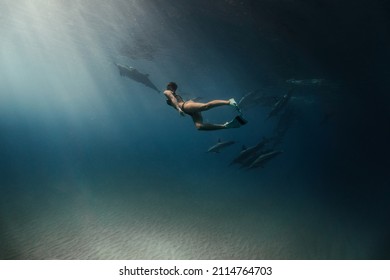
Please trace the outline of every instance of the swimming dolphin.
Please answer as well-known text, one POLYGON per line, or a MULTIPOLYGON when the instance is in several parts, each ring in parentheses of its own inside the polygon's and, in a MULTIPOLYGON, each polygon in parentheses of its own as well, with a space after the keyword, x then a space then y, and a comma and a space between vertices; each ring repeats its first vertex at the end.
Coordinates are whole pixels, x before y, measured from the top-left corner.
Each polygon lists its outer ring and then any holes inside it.
POLYGON ((140 72, 136 69, 132 67, 126 65, 116 64, 118 63, 114 64, 118 67, 120 75, 123 76, 130 78, 130 79, 143 84, 147 87, 148 87, 154 90, 159 93, 161 93, 160 92, 156 86, 151 82, 149 78, 149 74, 144 74, 140 72))
POLYGON ((238 105, 242 110, 247 110, 254 107, 259 105, 266 106, 271 106, 277 101, 277 97, 274 95, 274 90, 273 90, 269 88, 265 88, 261 90, 254 90, 246 94, 239 100, 238 105))
POLYGON ((207 152, 221 153, 220 152, 221 150, 237 142, 233 141, 222 141, 219 139, 218 138, 218 143, 209 148, 207 152))
POLYGON ((269 141, 269 139, 264 137, 263 140, 258 143, 254 146, 247 148, 244 146, 243 145, 242 150, 236 158, 234 158, 230 164, 230 165, 235 164, 243 164, 247 162, 248 160, 257 155, 257 152, 263 148, 269 141))
POLYGON ((283 152, 284 151, 274 150, 262 154, 255 159, 249 167, 249 169, 260 167, 264 167, 264 164, 270 160, 283 152))
POLYGON ((295 85, 300 86, 320 86, 324 83, 324 79, 309 79, 297 80, 293 78, 291 79, 286 80, 286 83, 295 85))
POLYGON ((292 89, 275 103, 272 109, 268 115, 266 119, 268 119, 272 117, 273 116, 277 115, 287 104, 291 97, 292 91, 293 93, 294 88, 292 88, 292 89))

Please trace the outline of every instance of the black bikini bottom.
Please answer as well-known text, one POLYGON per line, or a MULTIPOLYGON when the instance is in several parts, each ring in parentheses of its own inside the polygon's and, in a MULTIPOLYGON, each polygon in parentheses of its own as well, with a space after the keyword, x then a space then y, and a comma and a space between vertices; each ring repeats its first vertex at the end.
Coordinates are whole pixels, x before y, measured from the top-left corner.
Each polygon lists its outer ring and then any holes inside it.
POLYGON ((194 114, 192 113, 186 112, 186 110, 184 108, 185 104, 189 101, 184 101, 186 102, 183 102, 181 106, 181 110, 186 114, 191 116, 194 114))

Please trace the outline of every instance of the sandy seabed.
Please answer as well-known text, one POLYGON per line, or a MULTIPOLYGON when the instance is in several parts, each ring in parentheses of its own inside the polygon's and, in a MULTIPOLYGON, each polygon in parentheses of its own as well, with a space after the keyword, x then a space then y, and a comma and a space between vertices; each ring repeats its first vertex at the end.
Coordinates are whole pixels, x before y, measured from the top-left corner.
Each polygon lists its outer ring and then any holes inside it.
POLYGON ((33 191, 11 195, 1 207, 2 221, 0 235, 2 242, 2 259, 349 259, 370 258, 370 252, 375 246, 375 235, 362 231, 355 235, 356 228, 351 228, 327 215, 320 209, 308 208, 296 201, 293 206, 288 200, 276 197, 257 197, 245 198, 227 194, 221 195, 188 192, 175 188, 167 190, 157 181, 153 187, 149 181, 147 186, 122 184, 123 187, 83 185, 70 186, 64 183, 53 184, 49 190, 37 195, 33 191))

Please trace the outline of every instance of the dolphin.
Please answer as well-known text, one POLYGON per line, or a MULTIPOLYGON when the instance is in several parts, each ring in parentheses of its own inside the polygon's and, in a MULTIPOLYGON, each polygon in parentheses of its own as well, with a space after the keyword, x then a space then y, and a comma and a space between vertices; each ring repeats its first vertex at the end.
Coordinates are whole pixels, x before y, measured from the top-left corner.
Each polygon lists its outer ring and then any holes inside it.
POLYGON ((268 153, 269 152, 273 150, 271 149, 266 149, 259 152, 256 152, 252 154, 246 159, 241 163, 240 169, 245 168, 249 168, 250 165, 262 154, 268 153))
POLYGON ((260 167, 264 167, 264 164, 270 160, 283 152, 283 151, 278 150, 274 150, 262 154, 257 157, 251 164, 248 168, 250 169, 260 167))
POLYGON ((253 146, 248 148, 244 146, 243 145, 242 150, 237 157, 234 158, 230 164, 230 165, 235 164, 243 164, 247 162, 250 159, 257 154, 257 152, 263 148, 269 141, 269 139, 264 137, 262 141, 258 142, 257 144, 253 146))
POLYGON ((219 139, 218 138, 218 143, 209 148, 207 152, 221 153, 220 152, 221 150, 237 142, 233 141, 222 141, 219 139))
POLYGON ((291 97, 292 93, 294 89, 293 87, 287 94, 283 95, 283 97, 278 100, 274 105, 272 109, 268 115, 266 119, 268 119, 272 117, 273 116, 277 115, 287 104, 291 97))
POLYGON ((286 80, 286 83, 298 86, 320 86, 324 84, 325 80, 323 79, 308 79, 298 80, 293 78, 291 79, 286 80))
POLYGON ((149 74, 144 74, 140 72, 136 69, 132 67, 126 65, 116 64, 118 63, 114 64, 118 67, 120 75, 123 76, 128 77, 128 78, 144 85, 154 90, 159 93, 161 93, 160 92, 156 86, 151 82, 149 78, 149 74))
POLYGON ((266 106, 271 106, 277 101, 277 97, 274 95, 270 95, 269 93, 270 89, 266 89, 258 90, 259 89, 248 92, 247 94, 246 94, 239 100, 238 105, 241 109, 246 110, 247 110, 254 107, 259 105, 266 106))

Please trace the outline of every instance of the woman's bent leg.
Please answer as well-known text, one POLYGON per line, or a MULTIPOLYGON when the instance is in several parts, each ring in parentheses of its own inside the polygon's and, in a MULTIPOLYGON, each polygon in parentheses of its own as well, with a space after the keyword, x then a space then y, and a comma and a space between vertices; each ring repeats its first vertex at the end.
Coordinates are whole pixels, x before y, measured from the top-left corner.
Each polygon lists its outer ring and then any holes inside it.
POLYGON ((200 112, 197 113, 193 113, 192 118, 195 125, 198 130, 216 130, 223 129, 227 128, 223 125, 221 124, 215 124, 203 123, 203 118, 200 112))
POLYGON ((226 126, 225 126, 221 124, 217 124, 201 123, 195 123, 195 125, 198 130, 202 130, 206 131, 213 130, 226 129, 226 126))

